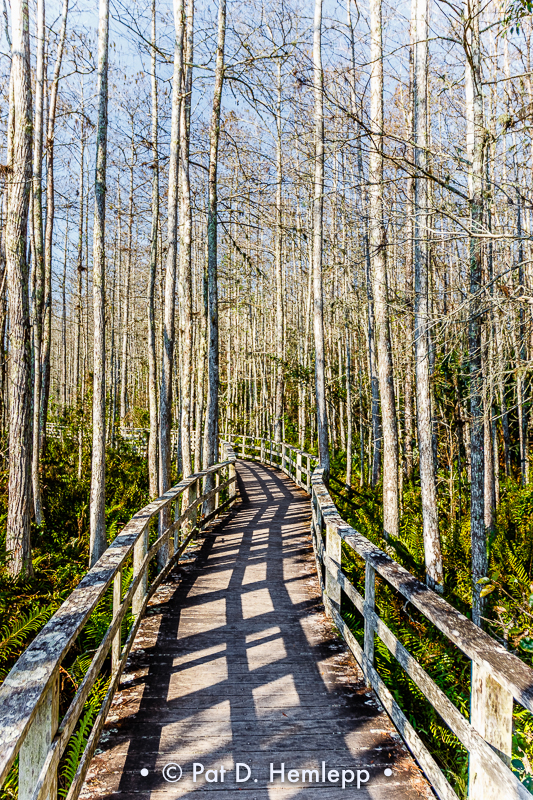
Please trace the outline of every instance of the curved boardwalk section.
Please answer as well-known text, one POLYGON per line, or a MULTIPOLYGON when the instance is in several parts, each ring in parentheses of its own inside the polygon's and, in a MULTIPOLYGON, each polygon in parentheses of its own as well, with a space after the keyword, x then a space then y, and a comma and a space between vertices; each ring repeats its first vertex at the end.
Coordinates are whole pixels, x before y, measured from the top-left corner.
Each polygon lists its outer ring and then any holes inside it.
POLYGON ((201 543, 196 562, 173 576, 155 595, 142 625, 81 796, 85 798, 120 798, 124 800, 174 800, 204 793, 214 799, 247 798, 251 800, 342 798, 354 793, 359 798, 410 800, 434 797, 376 698, 366 690, 356 663, 325 617, 321 602, 309 530, 310 516, 309 497, 281 473, 250 462, 237 463, 242 504, 201 543))

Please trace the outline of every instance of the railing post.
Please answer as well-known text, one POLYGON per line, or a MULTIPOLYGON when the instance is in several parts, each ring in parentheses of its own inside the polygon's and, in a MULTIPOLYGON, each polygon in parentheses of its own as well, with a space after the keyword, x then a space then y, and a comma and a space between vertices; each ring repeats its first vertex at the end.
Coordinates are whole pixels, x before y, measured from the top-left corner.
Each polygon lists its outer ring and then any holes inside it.
MULTIPOLYGON (((134 546, 133 563, 133 576, 137 576, 141 568, 141 565, 147 552, 148 538, 148 522, 134 546)), ((145 569, 137 589, 134 594, 132 602, 132 612, 135 617, 139 614, 147 591, 147 571, 145 569)))
MULTIPOLYGON (((365 596, 363 608, 364 614, 364 652, 367 664, 374 667, 374 636, 375 634, 373 622, 371 616, 375 611, 375 568, 367 561, 365 565, 365 596)), ((365 669, 366 684, 370 687, 370 679, 365 669)))
MULTIPOLYGON (((228 479, 232 479, 232 478, 236 477, 236 469, 234 461, 229 464, 228 473, 228 479)), ((236 496, 237 490, 236 481, 229 485, 229 497, 233 500, 236 496)))
MULTIPOLYGON (((113 619, 115 619, 119 613, 122 602, 122 568, 120 568, 115 575, 113 582, 113 619)), ((120 625, 114 637, 112 645, 112 670, 113 674, 117 670, 120 659, 121 649, 121 625, 120 625)))
MULTIPOLYGON (((326 553, 336 564, 340 570, 341 564, 341 551, 342 541, 336 527, 330 523, 326 523, 326 553)), ((336 577, 331 574, 328 568, 326 568, 326 594, 333 607, 340 613, 341 595, 341 588, 336 577)))
POLYGON ((310 462, 310 458, 311 457, 307 456, 307 492, 310 493, 311 489, 311 475, 310 462))
POLYGON ((296 467, 296 482, 300 487, 302 484, 302 469, 301 471, 302 463, 302 455, 301 451, 298 451, 296 457, 297 464, 296 467))
MULTIPOLYGON (((491 675, 487 668, 472 662, 471 692, 471 724, 506 764, 510 766, 512 751, 512 729, 513 695, 500 685, 491 675)), ((500 800, 502 796, 502 787, 493 782, 484 767, 483 761, 474 753, 469 754, 469 800, 500 800)))
MULTIPOLYGON (((220 494, 221 493, 217 492, 214 497, 214 510, 218 509, 219 505, 220 505, 220 494)), ((215 477, 215 488, 217 488, 220 484, 220 473, 221 472, 217 471, 215 477)))
MULTIPOLYGON (((52 685, 44 697, 39 707, 32 723, 21 747, 19 755, 19 765, 18 796, 19 800, 28 800, 32 798, 39 774, 46 759, 48 751, 58 726, 59 704, 59 682, 56 676, 52 685)), ((48 800, 57 800, 57 773, 48 779, 48 790, 44 796, 48 800)))
POLYGON ((245 440, 246 438, 243 434, 242 438, 241 449, 241 457, 244 461, 245 455, 245 440))
POLYGON ((260 448, 261 446, 260 453, 260 459, 262 463, 265 463, 266 456, 265 453, 265 439, 260 439, 261 443, 260 448))
POLYGON ((281 446, 282 453, 281 456, 281 467, 282 471, 287 472, 287 470, 286 447, 285 443, 282 443, 281 446))

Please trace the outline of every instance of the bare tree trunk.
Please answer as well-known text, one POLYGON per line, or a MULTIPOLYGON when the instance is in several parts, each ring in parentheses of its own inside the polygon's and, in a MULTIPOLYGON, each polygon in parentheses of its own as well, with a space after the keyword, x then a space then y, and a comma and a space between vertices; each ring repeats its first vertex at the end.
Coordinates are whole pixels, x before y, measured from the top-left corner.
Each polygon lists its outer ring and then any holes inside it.
POLYGON ((44 261, 42 183, 43 139, 44 121, 43 117, 45 76, 45 0, 37 0, 36 19, 36 45, 35 108, 33 138, 33 197, 32 210, 33 248, 34 260, 33 265, 34 285, 33 308, 33 417, 32 480, 35 521, 38 526, 43 523, 43 517, 40 480, 40 403, 42 383, 41 356, 43 329, 44 283, 45 276, 44 261))
POLYGON ((313 319, 315 350, 315 375, 317 418, 319 462, 327 477, 330 465, 329 456, 329 444, 325 380, 325 356, 323 310, 322 257, 323 237, 324 152, 323 78, 321 44, 322 24, 322 0, 315 0, 313 59, 313 70, 315 133, 314 193, 313 202, 313 319))
POLYGON ((415 174, 414 183, 415 205, 414 228, 415 310, 415 350, 417 417, 424 545, 427 584, 434 589, 443 592, 443 570, 438 521, 436 482, 433 448, 430 380, 429 369, 429 315, 428 286, 429 253, 428 244, 428 204, 427 179, 422 175, 427 171, 427 153, 428 139, 427 122, 428 0, 413 0, 417 11, 414 15, 415 27, 413 32, 414 62, 413 87, 415 162, 422 174, 415 174))
POLYGON ((54 146, 55 124, 60 74, 65 43, 68 12, 68 0, 63 0, 62 17, 58 47, 51 86, 48 113, 46 141, 47 163, 47 180, 46 187, 47 207, 44 246, 44 278, 45 282, 43 316, 43 338, 41 358, 41 366, 42 382, 40 402, 40 419, 39 424, 40 434, 39 445, 42 452, 45 443, 50 381, 50 366, 52 323, 52 256, 55 209, 54 162, 54 146))
POLYGON ((484 520, 484 436, 483 381, 481 342, 480 292, 482 284, 482 240, 479 235, 483 224, 483 166, 484 154, 483 105, 479 24, 480 5, 477 0, 468 6, 467 30, 465 38, 467 45, 466 56, 467 60, 466 71, 467 151, 472 164, 472 169, 469 184, 471 225, 470 244, 470 294, 469 349, 471 440, 471 532, 472 554, 472 619, 478 626, 482 623, 483 601, 480 596, 481 586, 477 581, 486 575, 488 567, 486 534, 484 520))
POLYGON ((192 473, 191 425, 192 413, 191 403, 192 383, 192 215, 189 158, 190 144, 190 124, 192 85, 193 48, 194 0, 188 0, 186 17, 185 68, 183 74, 184 95, 181 105, 180 144, 180 263, 178 289, 181 334, 180 341, 181 365, 180 373, 181 389, 181 422, 182 468, 184 477, 192 473))
POLYGON ((128 345, 129 341, 130 309, 131 280, 132 272, 133 218, 134 190, 134 162, 135 158, 134 135, 134 122, 132 116, 130 178, 130 186, 128 208, 127 254, 125 283, 122 307, 122 342, 120 388, 120 423, 121 427, 125 425, 128 406, 128 345))
POLYGON ((370 248, 373 271, 373 293, 375 316, 379 387, 380 392, 383 445, 383 520, 385 536, 397 536, 399 531, 398 465, 398 438, 389 319, 385 231, 383 221, 383 157, 382 153, 383 139, 383 85, 382 18, 381 0, 371 0, 370 8, 371 24, 371 134, 369 163, 370 205, 370 248))
POLYGON ((107 130, 108 76, 109 0, 100 0, 99 11, 98 56, 98 113, 96 151, 95 190, 95 206, 93 244, 93 297, 94 319, 93 411, 92 460, 90 506, 90 566, 94 565, 106 549, 107 544, 105 522, 105 448, 106 444, 105 411, 106 394, 105 387, 105 266, 106 262, 105 243, 107 130))
POLYGON ((69 214, 67 208, 65 229, 64 250, 62 285, 62 302, 61 325, 61 402, 62 412, 65 412, 67 405, 67 331, 67 306, 66 293, 68 250, 69 214))
POLYGON ((8 570, 11 575, 31 573, 30 517, 31 501, 31 453, 30 326, 28 296, 27 230, 32 174, 32 150, 31 146, 32 126, 28 5, 27 0, 12 0, 11 7, 12 35, 12 93, 13 144, 10 162, 11 171, 6 228, 6 252, 9 304, 9 394, 10 398, 8 508, 6 539, 6 552, 8 559, 8 570))
MULTIPOLYGON (((380 470, 382 437, 379 409, 379 388, 376 364, 374 302, 372 290, 370 245, 369 240, 369 201, 366 180, 364 174, 361 140, 361 135, 357 140, 357 153, 356 160, 362 210, 363 214, 363 247, 365 263, 365 273, 367 304, 367 331, 369 372, 371 391, 372 456, 372 464, 370 482, 372 489, 378 484, 380 470)), ((347 19, 349 28, 351 57, 351 100, 352 114, 356 117, 356 73, 355 42, 351 14, 351 0, 347 0, 347 19)), ((363 461, 361 468, 364 474, 363 461)))
POLYGON ((79 197, 77 261, 77 284, 76 307, 76 323, 74 349, 74 377, 73 382, 75 395, 76 405, 80 403, 81 344, 82 336, 82 321, 83 259, 84 207, 84 161, 85 131, 85 122, 83 110, 83 97, 82 100, 80 142, 80 168, 78 190, 79 197))
POLYGON ((156 498, 159 492, 158 477, 158 427, 156 349, 155 314, 155 285, 158 257, 159 192, 158 118, 157 64, 156 59, 157 40, 156 33, 156 0, 152 0, 152 33, 151 68, 152 72, 151 81, 152 105, 152 152, 153 166, 152 189, 152 216, 147 318, 148 318, 148 349, 149 385, 148 389, 149 401, 150 427, 148 446, 149 489, 151 498, 156 498))
MULTIPOLYGON (((347 463, 346 472, 346 484, 351 487, 352 473, 353 445, 353 419, 352 410, 351 359, 350 336, 348 326, 346 326, 346 400, 347 422, 347 436, 346 459, 347 463)), ((363 468, 363 464, 361 464, 361 471, 363 468)))
POLYGON ((278 61, 277 88, 276 141, 276 163, 277 169, 276 182, 276 219, 275 252, 276 311, 275 325, 276 357, 277 361, 276 368, 274 438, 275 442, 282 442, 283 395, 284 391, 283 370, 284 342, 283 295, 283 268, 282 259, 283 245, 282 222, 282 182, 283 178, 282 167, 282 90, 281 61, 278 61))
MULTIPOLYGON (((159 485, 160 495, 170 487, 171 477, 171 436, 172 400, 175 335, 175 300, 176 278, 178 222, 177 215, 180 118, 180 97, 182 85, 183 64, 184 8, 183 0, 174 0, 174 14, 175 34, 171 129, 167 226, 167 236, 168 244, 164 290, 163 333, 163 346, 160 395, 159 485)), ((158 551, 158 564, 162 568, 168 559, 168 548, 164 547, 158 551)), ((161 532, 167 527, 169 516, 168 508, 160 517, 160 526, 161 532)))
POLYGON ((226 16, 226 0, 219 0, 217 50, 216 55, 215 82, 210 129, 209 173, 208 228, 207 232, 208 240, 208 285, 207 289, 208 301, 208 389, 206 431, 206 461, 203 468, 210 466, 217 461, 219 390, 219 340, 218 317, 217 236, 217 168, 220 125, 221 100, 224 76, 224 59, 226 16))

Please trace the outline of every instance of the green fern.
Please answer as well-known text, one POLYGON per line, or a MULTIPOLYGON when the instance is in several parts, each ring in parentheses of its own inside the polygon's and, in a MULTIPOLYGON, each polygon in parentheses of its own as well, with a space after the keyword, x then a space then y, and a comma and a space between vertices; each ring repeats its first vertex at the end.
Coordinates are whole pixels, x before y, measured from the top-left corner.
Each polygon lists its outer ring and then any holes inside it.
POLYGON ((100 677, 95 683, 85 704, 83 713, 79 721, 75 732, 69 742, 60 772, 60 787, 57 794, 62 798, 66 796, 74 778, 92 729, 93 723, 100 709, 109 685, 109 679, 100 677))

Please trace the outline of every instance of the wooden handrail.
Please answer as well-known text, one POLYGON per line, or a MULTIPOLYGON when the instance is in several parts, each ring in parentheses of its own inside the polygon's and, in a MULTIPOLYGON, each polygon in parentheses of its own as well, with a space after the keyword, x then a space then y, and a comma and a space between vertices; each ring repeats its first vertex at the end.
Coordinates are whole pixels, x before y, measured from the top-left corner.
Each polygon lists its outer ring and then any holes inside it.
MULTIPOLYGON (((310 484, 312 511, 311 529, 318 574, 324 605, 361 667, 368 685, 374 690, 441 800, 459 800, 457 796, 423 741, 410 723, 377 671, 374 662, 374 635, 378 636, 469 753, 469 800, 531 800, 531 794, 511 770, 513 700, 533 713, 533 670, 449 604, 342 519, 324 481, 323 470, 317 467, 313 471, 310 484), (378 615, 375 604, 375 578, 376 574, 393 587, 472 661, 471 716, 470 721, 460 712, 378 615), (342 570, 341 557, 343 543, 365 561, 365 592, 363 598, 342 570), (346 595, 362 615, 364 622, 364 646, 359 644, 341 615, 342 592, 346 595)), ((253 442, 246 457, 270 463, 265 456, 277 455, 282 470, 295 481, 292 464, 286 465, 280 456, 283 448, 302 452, 284 443, 274 450, 270 440, 238 436, 231 439, 240 443, 253 442)), ((307 488, 303 481, 296 481, 303 488, 307 488)))
POLYGON ((220 463, 186 478, 135 514, 76 588, 20 657, 0 688, 0 787, 4 782, 18 754, 19 756, 19 800, 55 800, 57 789, 57 766, 80 717, 89 694, 109 652, 113 651, 111 682, 67 797, 72 800, 78 796, 102 726, 143 614, 150 597, 185 550, 195 533, 236 499, 235 455, 231 444, 224 442, 222 446, 225 458, 220 463), (65 657, 88 621, 95 608, 113 582, 115 586, 112 621, 59 728, 57 696, 59 671, 65 657), (148 548, 148 529, 151 520, 172 503, 178 503, 182 496, 185 506, 152 546, 148 548), (164 544, 170 545, 168 561, 148 587, 148 565, 164 544), (199 506, 227 489, 230 497, 213 513, 197 520, 199 506), (121 574, 127 560, 133 553, 134 576, 125 596, 121 598, 121 574), (124 648, 120 644, 120 627, 130 606, 136 617, 124 648), (201 480, 226 472, 226 479, 201 495, 195 490, 201 480), (185 537, 180 541, 182 529, 185 537))

